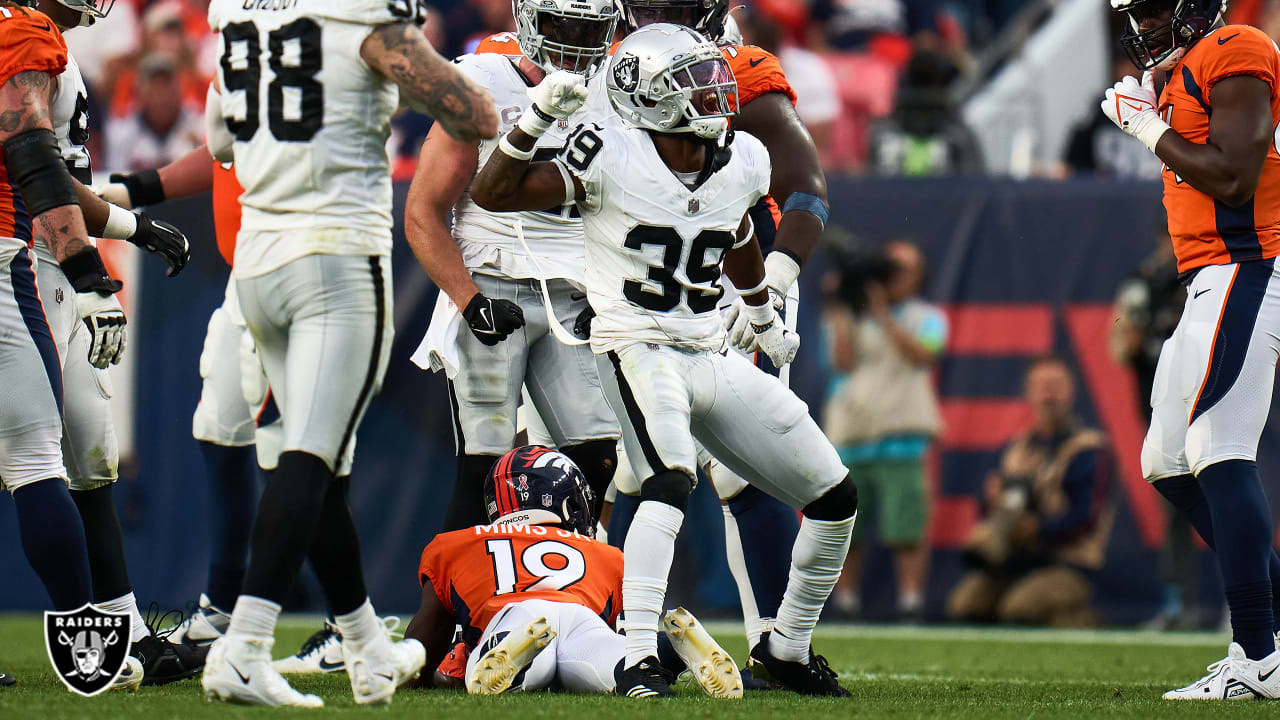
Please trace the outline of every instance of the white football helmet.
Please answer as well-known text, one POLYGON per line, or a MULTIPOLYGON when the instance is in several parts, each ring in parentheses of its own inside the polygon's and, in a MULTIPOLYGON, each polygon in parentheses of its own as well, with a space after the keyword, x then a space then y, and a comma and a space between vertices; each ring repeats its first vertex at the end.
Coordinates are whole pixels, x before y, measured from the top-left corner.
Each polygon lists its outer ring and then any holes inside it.
MULTIPOLYGON (((98 19, 106 17, 114 5, 116 0, 55 0, 58 4, 80 13, 80 19, 79 26, 84 27, 90 26, 98 19)), ((27 0, 26 4, 33 7, 37 5, 36 0, 27 0)))
POLYGON ((718 139, 728 130, 728 119, 738 112, 737 83, 718 46, 690 28, 666 23, 647 25, 629 35, 619 45, 612 59, 607 80, 607 92, 615 111, 630 123, 663 133, 693 133, 704 139, 718 139))
POLYGON ((547 72, 565 70, 591 76, 603 65, 608 56, 618 18, 618 10, 613 0, 512 0, 513 13, 516 21, 518 42, 524 55, 547 72))

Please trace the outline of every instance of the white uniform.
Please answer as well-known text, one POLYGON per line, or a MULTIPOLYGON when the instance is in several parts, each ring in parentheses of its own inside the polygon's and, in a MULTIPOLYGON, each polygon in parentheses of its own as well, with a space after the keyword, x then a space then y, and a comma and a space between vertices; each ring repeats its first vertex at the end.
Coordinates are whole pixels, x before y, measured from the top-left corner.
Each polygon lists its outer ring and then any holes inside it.
POLYGON ((471 676, 475 665, 484 654, 511 632, 517 631, 538 618, 545 618, 556 635, 537 656, 514 685, 513 689, 536 691, 555 686, 568 692, 587 693, 609 693, 615 688, 613 669, 625 656, 625 638, 616 632, 599 616, 583 605, 543 600, 527 600, 506 605, 491 620, 468 659, 467 677, 471 676))
MULTIPOLYGON (((241 312, 252 334, 283 422, 280 452, 303 451, 323 459, 338 476, 349 474, 354 455, 355 431, 385 373, 392 341, 390 256, 392 227, 390 163, 385 144, 399 95, 395 85, 367 65, 360 56, 361 43, 379 26, 413 20, 420 11, 416 3, 384 0, 267 0, 251 4, 237 0, 214 0, 209 9, 210 26, 222 35, 219 69, 222 113, 233 135, 237 177, 244 190, 234 269, 241 312)), ((260 444, 258 461, 266 468, 276 464, 260 444)))
MULTIPOLYGON (((462 322, 450 329, 457 354, 456 370, 449 377, 455 415, 455 436, 458 455, 501 455, 512 448, 517 430, 516 414, 523 384, 548 436, 543 442, 563 448, 594 440, 618 438, 618 421, 605 401, 589 348, 563 344, 552 335, 537 278, 545 278, 556 321, 571 333, 577 317, 588 305, 583 288, 583 225, 573 203, 541 212, 493 213, 478 207, 465 192, 454 208, 452 233, 475 282, 485 297, 512 301, 522 307, 527 325, 494 346, 483 345, 462 322), (526 242, 520 242, 516 223, 526 242)), ((478 167, 482 167, 531 102, 527 94, 529 85, 509 56, 487 53, 461 56, 455 63, 460 71, 492 94, 502 127, 498 137, 480 142, 478 167)), ((592 77, 590 99, 574 122, 614 116, 604 88, 604 73, 592 77)), ((573 126, 560 121, 537 141, 538 158, 551 159, 563 146, 573 126)), ((425 345, 439 326, 450 323, 458 310, 449 303, 439 303, 425 345)))
POLYGON ((723 256, 735 243, 736 231, 746 211, 768 192, 771 168, 763 145, 747 133, 737 133, 729 162, 692 190, 663 162, 647 132, 633 127, 582 127, 556 160, 577 176, 587 193, 581 207, 587 236, 587 288, 592 307, 597 311, 590 336, 607 397, 621 420, 628 459, 641 482, 664 470, 676 470, 695 477, 697 460, 694 437, 725 465, 764 491, 795 507, 804 507, 840 482, 848 472, 800 400, 778 381, 725 347, 725 331, 717 306, 723 256))
MULTIPOLYGON (((90 490, 118 480, 119 453, 110 400, 112 391, 107 370, 94 368, 87 359, 92 340, 91 334, 75 310, 75 292, 44 241, 37 238, 35 248, 40 296, 57 348, 63 374, 63 454, 72 490, 90 490)), ((69 53, 67 67, 56 80, 57 87, 51 110, 51 119, 62 155, 73 175, 83 183, 91 182, 91 162, 85 146, 88 140, 87 91, 75 59, 69 53)))

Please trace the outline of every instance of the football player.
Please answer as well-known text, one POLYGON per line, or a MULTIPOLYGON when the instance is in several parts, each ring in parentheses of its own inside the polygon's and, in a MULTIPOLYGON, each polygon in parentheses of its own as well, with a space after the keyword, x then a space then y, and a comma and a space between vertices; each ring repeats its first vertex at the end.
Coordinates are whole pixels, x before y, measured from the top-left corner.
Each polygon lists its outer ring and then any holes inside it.
POLYGON ((658 620, 678 532, 696 473, 695 437, 738 474, 806 515, 794 544, 792 569, 775 626, 751 652, 776 682, 803 693, 847 695, 826 663, 810 650, 810 636, 845 558, 856 511, 856 491, 837 455, 795 395, 737 353, 724 353, 725 333, 718 309, 722 268, 745 300, 751 350, 765 353, 777 367, 791 362, 800 341, 784 327, 769 298, 765 269, 748 210, 769 191, 770 163, 762 144, 747 133, 728 134, 728 122, 737 109, 734 78, 718 47, 688 28, 659 23, 630 34, 618 47, 606 73, 608 95, 623 124, 578 127, 554 161, 532 162, 537 136, 584 104, 588 89, 578 76, 552 72, 533 92, 534 103, 477 175, 470 194, 482 208, 505 212, 577 202, 586 228, 586 285, 593 310, 590 339, 607 397, 621 421, 628 457, 641 486, 641 502, 624 543, 626 567, 623 594, 627 655, 616 680, 620 695, 669 695, 671 691, 654 658, 658 620))
MULTIPOLYGON (((477 169, 496 150, 499 140, 461 141, 435 126, 426 139, 406 203, 406 236, 427 272, 442 292, 418 362, 448 374, 454 420, 458 470, 444 529, 454 530, 482 523, 485 516, 476 492, 496 458, 514 446, 522 383, 547 424, 553 443, 583 470, 597 499, 602 498, 616 466, 617 420, 605 401, 591 356, 585 345, 566 345, 553 336, 548 313, 569 333, 587 307, 582 268, 582 223, 573 205, 517 214, 491 213, 477 206, 465 192, 477 169), (551 311, 544 308, 543 285, 551 311)), ((517 30, 505 47, 516 55, 489 52, 460 56, 455 67, 493 95, 503 129, 510 129, 531 103, 526 93, 550 71, 567 70, 591 78, 607 59, 618 16, 613 0, 512 0, 517 30)), ((570 128, 562 120, 539 140, 540 157, 551 157, 564 143, 570 128)), ((584 113, 607 117, 613 113, 602 100, 584 113)))
MULTIPOLYGON (((463 627, 463 640, 472 650, 466 664, 465 683, 469 694, 496 694, 512 690, 540 690, 555 684, 571 692, 611 692, 615 689, 614 670, 625 654, 625 640, 613 630, 622 601, 623 557, 618 549, 594 539, 593 493, 581 472, 567 455, 541 447, 519 447, 500 457, 482 481, 488 524, 439 534, 425 548, 420 559, 419 578, 423 588, 421 604, 405 635, 420 640, 427 649, 427 667, 435 667, 449 650, 456 623, 463 627)), ((659 669, 673 679, 686 667, 709 696, 724 698, 741 697, 743 686, 735 664, 686 610, 677 609, 665 614, 662 628, 670 646, 659 669)))
POLYGON ((1270 37, 1254 27, 1223 24, 1224 0, 1111 0, 1112 7, 1123 15, 1125 30, 1120 42, 1143 73, 1142 80, 1128 76, 1107 90, 1101 107, 1108 117, 1161 158, 1169 234, 1189 294, 1179 324, 1160 354, 1151 396, 1152 420, 1141 453, 1144 476, 1189 518, 1203 539, 1217 551, 1233 633, 1227 656, 1197 683, 1164 694, 1165 699, 1280 699, 1280 652, 1276 651, 1273 583, 1272 519, 1255 463, 1258 442, 1270 409, 1280 342, 1280 285, 1275 258, 1280 252, 1280 160, 1273 131, 1280 121, 1280 52, 1270 37), (1158 95, 1155 87, 1158 73, 1164 85, 1158 95))
MULTIPOLYGON (((131 661, 112 687, 162 684, 195 676, 203 665, 203 651, 183 647, 156 635, 144 622, 131 588, 120 525, 113 500, 114 483, 118 480, 118 450, 110 404, 111 384, 104 357, 93 363, 92 335, 71 304, 63 301, 75 292, 66 274, 58 265, 41 233, 35 236, 38 289, 58 351, 63 377, 63 453, 72 497, 84 522, 93 586, 93 601, 97 606, 112 612, 128 612, 131 617, 131 661)), ((52 120, 63 160, 77 182, 77 191, 89 232, 97 236, 127 239, 162 256, 173 276, 183 268, 189 256, 186 238, 175 227, 104 202, 83 187, 91 181, 91 159, 84 145, 88 142, 87 91, 74 58, 68 51, 66 68, 55 80, 52 120)), ((44 13, 61 32, 89 25, 111 8, 77 0, 35 0, 29 4, 44 13)))
POLYGON ((254 704, 322 707, 321 698, 296 692, 270 664, 274 629, 283 601, 305 558, 310 558, 342 635, 345 665, 357 704, 389 703, 397 686, 416 676, 425 658, 417 641, 393 643, 367 597, 355 530, 346 498, 358 425, 385 372, 392 340, 390 276, 391 202, 390 164, 385 145, 391 115, 400 103, 428 113, 455 137, 476 141, 497 133, 491 98, 433 51, 421 31, 426 8, 416 0, 327 0, 305 3, 244 3, 239 0, 214 0, 209 9, 210 26, 223 37, 219 68, 206 115, 210 150, 216 159, 233 160, 241 187, 242 220, 235 251, 236 294, 282 417, 278 460, 262 457, 272 449, 259 446, 260 465, 275 466, 257 510, 244 583, 226 634, 213 643, 202 679, 209 698, 254 704))

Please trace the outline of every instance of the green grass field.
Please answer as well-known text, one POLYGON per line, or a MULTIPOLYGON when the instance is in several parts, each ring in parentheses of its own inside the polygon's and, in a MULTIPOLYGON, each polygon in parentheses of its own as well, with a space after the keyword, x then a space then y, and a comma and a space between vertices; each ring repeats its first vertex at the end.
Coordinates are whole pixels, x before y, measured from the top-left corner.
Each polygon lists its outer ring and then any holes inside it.
MULTIPOLYGON (((457 692, 407 690, 397 694, 391 708, 355 708, 345 674, 295 678, 295 688, 320 695, 328 703, 322 711, 274 710, 206 703, 195 680, 129 694, 105 694, 88 700, 67 692, 51 672, 45 654, 39 620, 31 615, 0 615, 0 670, 19 676, 19 686, 0 690, 0 718, 55 720, 63 718, 126 718, 130 720, 296 716, 486 720, 513 717, 545 719, 634 717, 668 720, 674 717, 815 720, 819 718, 925 718, 1232 717, 1275 717, 1280 706, 1259 702, 1173 704, 1158 699, 1165 689, 1199 678, 1203 666, 1225 655, 1225 637, 1208 634, 1160 634, 1117 631, 1082 632, 919 627, 901 628, 826 625, 815 642, 854 695, 849 701, 808 699, 782 692, 749 693, 742 702, 710 701, 685 680, 678 688, 681 696, 671 701, 636 701, 619 698, 538 694, 476 699, 457 692)), ((277 655, 296 649, 316 625, 314 620, 289 618, 279 634, 277 655)), ((738 658, 745 647, 732 624, 712 623, 711 628, 738 658)))

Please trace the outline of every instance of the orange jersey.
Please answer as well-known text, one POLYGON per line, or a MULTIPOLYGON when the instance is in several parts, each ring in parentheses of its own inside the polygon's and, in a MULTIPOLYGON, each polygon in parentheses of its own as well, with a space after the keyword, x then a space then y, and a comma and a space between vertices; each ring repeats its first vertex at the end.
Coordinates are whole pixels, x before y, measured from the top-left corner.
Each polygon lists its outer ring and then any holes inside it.
MULTIPOLYGON (((34 71, 56 76, 62 73, 67 63, 67 48, 62 35, 48 17, 38 11, 23 7, 0 6, 0 86, 20 73, 34 71)), ((0 152, 0 237, 16 238, 29 244, 33 243, 31 220, 20 193, 11 185, 0 152)))
POLYGON ((571 531, 541 525, 501 525, 475 527, 437 535, 425 548, 420 559, 419 580, 423 586, 430 584, 441 603, 463 627, 466 640, 473 645, 497 612, 510 603, 536 599, 577 604, 589 608, 613 627, 620 609, 624 557, 619 549, 571 531))
MULTIPOLYGON (((1192 187, 1167 166, 1163 169, 1164 201, 1179 272, 1185 272, 1202 266, 1255 260, 1280 256, 1280 157, 1274 144, 1269 147, 1255 195, 1248 203, 1235 209, 1192 187)), ((1280 76, 1280 52, 1268 36, 1253 26, 1228 25, 1210 33, 1196 43, 1172 72, 1159 100, 1159 111, 1175 131, 1192 143, 1202 144, 1208 141, 1213 86, 1219 81, 1234 76, 1254 76, 1269 84, 1273 127, 1280 122, 1280 94, 1276 87, 1280 76)))
POLYGON ((721 45, 720 48, 733 73, 738 86, 738 101, 741 108, 762 95, 774 92, 783 93, 794 106, 797 98, 784 73, 777 57, 762 48, 752 45, 721 45))
POLYGON ((504 31, 487 36, 482 39, 474 50, 474 54, 499 54, 518 57, 523 55, 516 33, 511 31, 504 31))
POLYGON ((216 241, 220 253, 228 265, 234 265, 233 261, 237 237, 241 222, 241 207, 238 199, 244 191, 237 180, 233 165, 214 162, 213 177, 212 199, 216 241))

